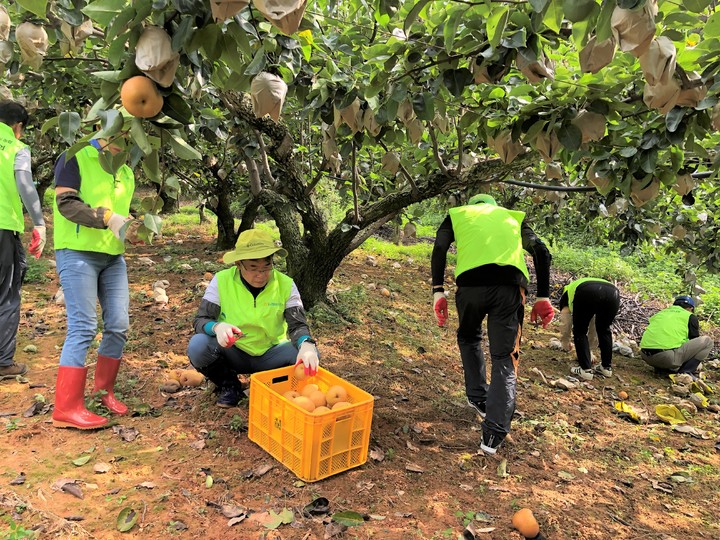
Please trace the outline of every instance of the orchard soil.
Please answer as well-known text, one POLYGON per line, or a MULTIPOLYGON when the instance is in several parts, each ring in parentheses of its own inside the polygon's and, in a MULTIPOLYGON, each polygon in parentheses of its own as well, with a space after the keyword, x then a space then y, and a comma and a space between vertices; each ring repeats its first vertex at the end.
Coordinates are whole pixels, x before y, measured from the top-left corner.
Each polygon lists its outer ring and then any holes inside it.
MULTIPOLYGON (((574 355, 549 349, 549 338, 559 336, 556 322, 544 330, 525 323, 518 387, 517 412, 510 437, 495 458, 479 454, 480 420, 465 403, 462 372, 455 337, 457 317, 453 306, 448 328, 437 328, 429 302, 429 261, 391 260, 359 250, 346 259, 331 283, 329 307, 312 310, 311 321, 326 368, 375 396, 369 458, 365 465, 307 485, 247 438, 248 399, 231 409, 216 408, 210 384, 166 395, 158 390, 172 369, 189 367, 185 351, 207 274, 221 270, 220 254, 210 249, 213 238, 176 234, 144 247, 130 248, 127 254, 131 292, 131 329, 119 380, 119 392, 134 413, 111 419, 111 428, 87 432, 52 427, 48 407, 33 416, 23 416, 38 395, 53 404, 58 358, 66 330, 64 308, 52 301, 59 283, 52 267, 44 284, 25 284, 16 360, 30 364, 26 382, 0 382, 0 538, 29 538, 34 529, 37 538, 93 538, 320 539, 324 538, 395 539, 458 539, 470 523, 479 539, 521 539, 510 523, 518 508, 532 508, 547 539, 720 539, 720 466, 718 414, 699 412, 688 424, 706 431, 707 439, 676 432, 655 418, 654 405, 670 401, 670 380, 658 377, 637 358, 614 356, 614 377, 597 378, 570 391, 555 390, 530 372, 536 367, 549 379, 568 375, 574 355), (614 404, 623 390, 630 394, 627 403, 647 412, 649 419, 637 424, 614 413, 614 404), (367 519, 343 531, 329 517, 340 511, 355 511, 367 519), (126 534, 116 530, 118 513, 128 506, 138 515, 137 524, 126 534), (232 526, 219 507, 225 503, 246 507, 248 518, 232 526), (301 510, 318 496, 329 499, 329 514, 309 517, 301 510), (166 278, 169 305, 156 305, 152 298, 152 284, 166 278), (270 519, 286 509, 293 513, 292 522, 272 528, 270 519), (73 479, 83 498, 56 487, 73 479), (119 426, 138 430, 134 441, 122 439, 119 426), (108 464, 108 472, 96 473, 96 464, 108 464), (156 262, 152 267, 142 263, 145 256, 156 262), (23 350, 32 344, 38 352, 23 350)), ((637 323, 662 306, 645 304, 623 291, 623 311, 615 330, 637 338, 643 328, 637 323)), ((708 383, 719 383, 718 370, 707 370, 708 383)), ((88 362, 91 379, 97 350, 95 342, 88 362)), ((555 276, 554 297, 567 276, 555 276)))

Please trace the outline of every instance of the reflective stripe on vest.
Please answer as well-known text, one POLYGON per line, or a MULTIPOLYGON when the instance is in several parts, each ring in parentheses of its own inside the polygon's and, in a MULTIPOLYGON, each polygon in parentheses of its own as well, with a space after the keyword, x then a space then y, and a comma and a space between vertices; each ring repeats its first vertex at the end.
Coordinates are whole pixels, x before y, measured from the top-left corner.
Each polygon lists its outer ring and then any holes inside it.
POLYGON ((239 268, 234 267, 216 273, 221 312, 218 321, 233 324, 242 330, 245 336, 237 340, 233 345, 253 356, 260 356, 273 346, 286 341, 287 327, 284 315, 285 306, 292 292, 292 279, 274 269, 266 286, 255 298, 242 282, 239 268))
POLYGON ((577 287, 583 283, 590 282, 598 282, 610 284, 610 282, 599 278, 582 278, 572 282, 563 288, 563 293, 568 293, 568 303, 571 313, 573 309, 574 298, 577 287))
POLYGON ((455 270, 456 277, 468 270, 489 264, 495 264, 503 266, 513 266, 518 269, 529 279, 529 275, 522 246, 521 227, 525 213, 487 204, 461 206, 450 209, 449 214, 451 218, 457 249, 457 264, 455 270))
POLYGON ((20 232, 24 231, 24 219, 22 209, 22 202, 17 187, 14 168, 16 155, 19 151, 27 146, 16 138, 12 128, 6 124, 0 122, 0 229, 20 232))
MULTIPOLYGON (((114 178, 100 166, 98 150, 92 146, 86 146, 75 155, 80 173, 80 186, 79 197, 92 208, 105 207, 118 214, 128 216, 135 184, 132 170, 126 165, 121 166, 114 178)), ((73 223, 60 214, 55 200, 54 205, 54 249, 68 248, 80 251, 88 251, 116 255, 124 252, 124 243, 117 239, 109 229, 97 229, 73 223)))
POLYGON ((668 350, 678 348, 689 340, 688 335, 689 330, 688 327, 689 319, 692 313, 685 309, 679 306, 671 306, 652 316, 649 320, 649 324, 642 336, 640 346, 642 348, 668 350))

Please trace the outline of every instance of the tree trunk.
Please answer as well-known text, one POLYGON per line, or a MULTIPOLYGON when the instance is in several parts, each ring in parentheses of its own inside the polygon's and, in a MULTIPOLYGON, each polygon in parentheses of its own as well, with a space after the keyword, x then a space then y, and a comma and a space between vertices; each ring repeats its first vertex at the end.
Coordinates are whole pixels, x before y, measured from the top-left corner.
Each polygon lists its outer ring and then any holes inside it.
POLYGON ((174 198, 169 196, 165 189, 159 192, 160 197, 163 201, 163 206, 160 214, 173 214, 179 212, 179 202, 178 198, 174 198))
POLYGON ((236 240, 235 225, 235 220, 230 208, 228 197, 225 193, 219 193, 217 206, 213 210, 217 217, 217 231, 218 231, 216 247, 220 250, 229 249, 233 248, 236 240))

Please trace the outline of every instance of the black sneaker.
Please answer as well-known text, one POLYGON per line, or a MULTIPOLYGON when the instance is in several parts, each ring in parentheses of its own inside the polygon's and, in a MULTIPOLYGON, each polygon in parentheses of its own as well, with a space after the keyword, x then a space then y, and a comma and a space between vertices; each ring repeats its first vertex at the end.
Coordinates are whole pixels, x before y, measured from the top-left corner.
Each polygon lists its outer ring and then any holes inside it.
POLYGON ((239 386, 225 386, 219 388, 218 397, 216 404, 218 407, 225 408, 236 407, 241 398, 241 390, 239 386))
POLYGON ((484 419, 486 416, 486 406, 485 402, 475 401, 467 397, 467 404, 474 409, 480 417, 484 419))
POLYGON ((483 430, 482 442, 480 446, 481 450, 487 454, 493 455, 496 454, 497 450, 501 445, 505 438, 505 434, 499 434, 494 432, 488 431, 483 430))

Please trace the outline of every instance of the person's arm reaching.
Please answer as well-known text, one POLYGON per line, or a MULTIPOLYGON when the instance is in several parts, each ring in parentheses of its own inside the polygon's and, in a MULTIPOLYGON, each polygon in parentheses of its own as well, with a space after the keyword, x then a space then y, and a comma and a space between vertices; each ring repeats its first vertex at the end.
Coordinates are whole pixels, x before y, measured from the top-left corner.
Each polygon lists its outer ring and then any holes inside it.
POLYGON ((317 369, 319 365, 319 353, 310 333, 303 304, 297 287, 293 281, 290 297, 285 306, 284 315, 288 328, 288 337, 298 350, 298 354, 296 360, 296 365, 302 363, 305 369, 305 374, 309 376, 313 376, 317 373, 317 369))
POLYGON ((23 148, 16 155, 14 165, 15 180, 18 193, 33 223, 34 227, 32 234, 32 238, 28 250, 36 259, 40 257, 46 243, 46 229, 42 211, 41 203, 33 181, 31 166, 31 156, 28 148, 23 148))
POLYGON ((699 327, 699 321, 697 317, 693 314, 691 314, 688 321, 688 339, 692 339, 696 338, 700 336, 699 327))
POLYGON ((544 329, 554 319, 554 310, 549 300, 550 276, 550 270, 551 256, 549 251, 544 243, 525 222, 523 222, 521 232, 523 249, 532 255, 537 279, 537 290, 536 301, 531 312, 531 322, 541 322, 544 329))
POLYGON ((438 229, 436 236, 431 258, 432 291, 433 293, 433 309, 437 322, 438 326, 445 326, 448 318, 448 309, 447 298, 444 292, 444 276, 447 260, 447 252, 454 239, 454 233, 450 216, 447 216, 438 229))

